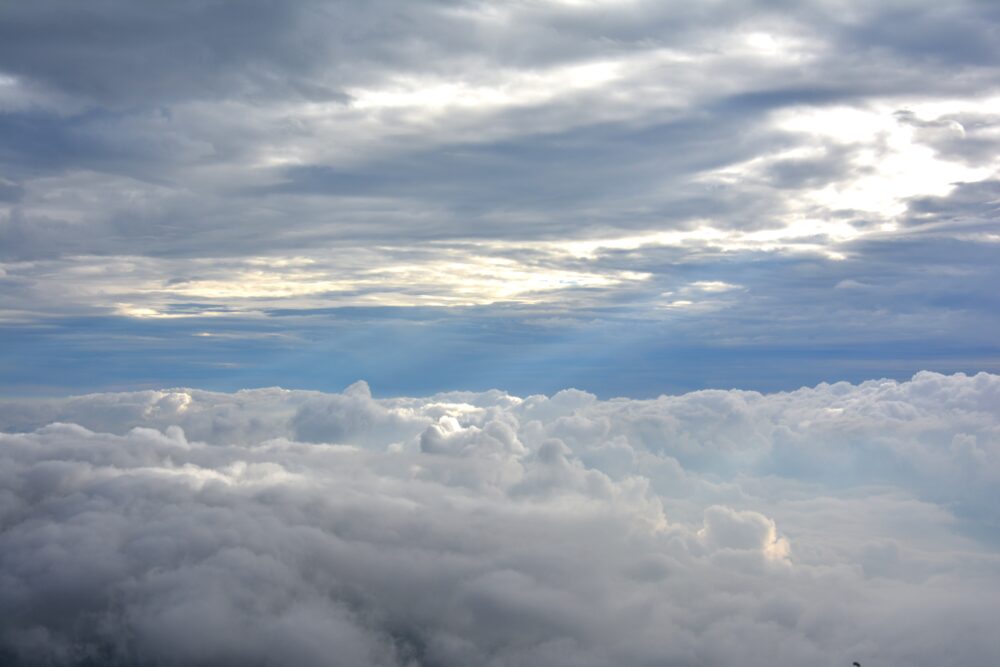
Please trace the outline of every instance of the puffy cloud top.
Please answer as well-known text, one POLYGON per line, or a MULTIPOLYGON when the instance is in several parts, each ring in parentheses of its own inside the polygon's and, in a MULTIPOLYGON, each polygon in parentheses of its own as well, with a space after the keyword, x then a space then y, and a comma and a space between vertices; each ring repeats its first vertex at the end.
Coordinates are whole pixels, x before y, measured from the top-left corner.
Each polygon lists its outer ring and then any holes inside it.
POLYGON ((1000 657, 990 622, 999 611, 1000 559, 996 554, 1000 469, 1000 376, 921 373, 908 382, 837 383, 786 393, 707 391, 647 400, 599 400, 579 390, 520 398, 500 392, 443 394, 422 398, 374 399, 363 382, 339 394, 264 389, 225 394, 183 389, 90 395, 58 400, 0 402, 0 646, 5 664, 300 665, 700 665, 845 664, 994 665, 1000 657))

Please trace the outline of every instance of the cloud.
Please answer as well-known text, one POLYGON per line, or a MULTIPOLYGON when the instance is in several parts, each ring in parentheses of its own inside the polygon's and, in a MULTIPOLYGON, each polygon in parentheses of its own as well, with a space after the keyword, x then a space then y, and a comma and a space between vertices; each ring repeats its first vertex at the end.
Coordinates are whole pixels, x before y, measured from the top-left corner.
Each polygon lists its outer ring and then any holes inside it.
POLYGON ((364 382, 338 394, 267 389, 226 394, 184 389, 0 402, 0 607, 2 652, 9 664, 259 664, 418 665, 505 664, 822 664, 994 664, 998 656, 987 621, 996 614, 998 514, 1000 376, 920 374, 906 382, 837 383, 781 394, 714 390, 647 400, 601 400, 578 390, 519 398, 500 392, 457 392, 422 398, 374 399, 364 382))
MULTIPOLYGON (((994 369, 996 353, 978 334, 996 328, 993 296, 971 286, 995 283, 996 78, 991 38, 998 16, 986 2, 877 8, 858 2, 708 2, 692 7, 650 2, 349 2, 181 2, 154 14, 114 0, 79 4, 50 0, 0 9, 0 319, 39 326, 66 350, 75 349, 81 318, 102 328, 141 327, 152 355, 166 339, 178 368, 247 363, 244 358, 205 359, 201 339, 172 336, 184 318, 195 331, 260 327, 297 338, 319 363, 329 349, 311 346, 318 311, 378 307, 419 311, 423 326, 455 317, 474 359, 493 353, 496 320, 517 310, 519 329, 547 320, 565 341, 597 340, 585 366, 608 371, 599 355, 633 331, 646 348, 674 336, 745 354, 763 348, 845 350, 843 367, 864 363, 872 345, 928 344, 901 361, 897 378, 931 366, 946 371, 994 369), (740 285, 727 293, 697 290, 692 285, 740 285), (870 290, 831 290, 846 281, 873 286, 870 290)), ((0 334, 15 358, 50 358, 31 338, 5 328, 0 334)), ((323 387, 380 372, 375 361, 323 387)), ((834 378, 817 369, 782 388, 834 378)), ((630 396, 642 391, 623 375, 608 380, 630 396)), ((512 386, 500 368, 480 386, 512 386)), ((393 331, 391 348, 424 334, 393 331)), ((130 376, 82 390, 129 386, 130 376)), ((420 354, 438 359, 453 349, 444 345, 420 354)), ((851 379, 896 372, 886 365, 851 379)), ((685 388, 719 385, 705 375, 685 388)), ((727 386, 752 386, 750 377, 729 379, 727 386)), ((465 386, 453 383, 418 388, 424 392, 465 386)), ((560 384, 527 386, 526 391, 554 391, 560 384)), ((384 346, 358 358, 382 359, 384 346)), ((533 348, 527 335, 513 345, 533 348)))
POLYGON ((0 6, 0 370, 8 396, 142 388, 62 399, 2 398, 0 414, 0 663, 20 664, 586 665, 995 664, 999 464, 996 375, 913 375, 914 371, 998 370, 997 133, 996 9, 989 3, 731 2, 563 1, 177 2, 155 13, 126 2, 46 0, 0 6), (340 387, 361 376, 392 398, 375 398, 363 381, 338 394, 248 386, 340 387))

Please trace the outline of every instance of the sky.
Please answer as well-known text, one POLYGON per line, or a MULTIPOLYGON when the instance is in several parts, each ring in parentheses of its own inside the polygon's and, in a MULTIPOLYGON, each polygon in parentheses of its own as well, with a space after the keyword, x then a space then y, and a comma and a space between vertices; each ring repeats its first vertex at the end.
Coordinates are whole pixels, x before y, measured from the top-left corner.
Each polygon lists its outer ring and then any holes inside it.
POLYGON ((152 10, 127 1, 5 3, 0 12, 0 367, 4 395, 58 396, 79 392, 189 386, 225 391, 270 386, 338 391, 362 378, 383 397, 496 387, 522 394, 576 387, 603 396, 649 397, 705 388, 792 389, 821 382, 1000 369, 997 210, 1000 131, 1000 10, 994 2, 644 2, 640 0, 283 2, 180 1, 152 10))
POLYGON ((725 667, 886 665, 996 667, 1000 658, 1000 248, 1000 2, 910 0, 660 0, 196 0, 35 0, 0 3, 0 663, 14 667, 469 667, 725 667))

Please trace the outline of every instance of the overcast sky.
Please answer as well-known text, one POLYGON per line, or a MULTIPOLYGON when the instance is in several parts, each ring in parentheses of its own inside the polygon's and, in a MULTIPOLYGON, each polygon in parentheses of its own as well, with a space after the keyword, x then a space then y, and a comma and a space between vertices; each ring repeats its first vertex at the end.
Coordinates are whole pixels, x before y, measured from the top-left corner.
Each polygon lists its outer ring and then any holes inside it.
POLYGON ((153 8, 128 1, 4 2, 0 16, 0 368, 7 395, 186 385, 226 390, 271 385, 337 390, 363 377, 378 395, 498 387, 522 393, 576 386, 603 395, 649 396, 706 387, 788 389, 828 380, 910 376, 918 370, 971 371, 1000 369, 1000 239, 995 222, 1000 191, 1000 5, 994 2, 657 2, 597 0, 300 2, 173 2, 153 8))

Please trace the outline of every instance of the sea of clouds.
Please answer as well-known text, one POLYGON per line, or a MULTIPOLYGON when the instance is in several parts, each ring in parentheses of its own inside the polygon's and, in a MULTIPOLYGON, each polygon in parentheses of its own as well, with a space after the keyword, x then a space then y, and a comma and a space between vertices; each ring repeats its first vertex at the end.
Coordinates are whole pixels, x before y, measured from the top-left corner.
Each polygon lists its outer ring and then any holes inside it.
POLYGON ((841 383, 767 395, 744 391, 704 391, 649 400, 601 399, 576 390, 521 398, 497 391, 376 400, 362 381, 337 394, 267 388, 227 394, 185 389, 90 395, 54 400, 0 400, 0 661, 12 665, 573 665, 845 665, 1000 665, 1000 553, 1000 376, 924 373, 906 382, 841 383))

